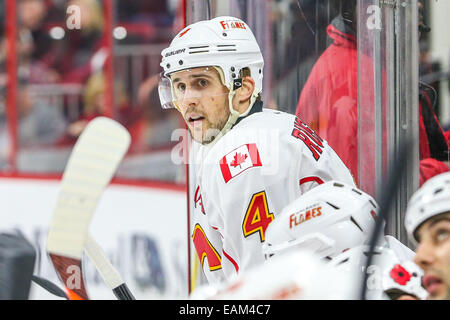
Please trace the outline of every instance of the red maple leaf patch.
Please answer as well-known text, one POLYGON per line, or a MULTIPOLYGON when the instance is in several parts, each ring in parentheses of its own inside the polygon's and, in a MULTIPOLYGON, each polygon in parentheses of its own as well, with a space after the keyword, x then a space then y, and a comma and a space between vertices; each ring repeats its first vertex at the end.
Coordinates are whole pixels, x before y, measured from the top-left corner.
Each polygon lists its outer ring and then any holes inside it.
POLYGON ((234 160, 229 164, 235 168, 238 166, 241 167, 241 165, 247 158, 248 157, 247 154, 243 155, 240 153, 236 153, 234 157, 234 160))

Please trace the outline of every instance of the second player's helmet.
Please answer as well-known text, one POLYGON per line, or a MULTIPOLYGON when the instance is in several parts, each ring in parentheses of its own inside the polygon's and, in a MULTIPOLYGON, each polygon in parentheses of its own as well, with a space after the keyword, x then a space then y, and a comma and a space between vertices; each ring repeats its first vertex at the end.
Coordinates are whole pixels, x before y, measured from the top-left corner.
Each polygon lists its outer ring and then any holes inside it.
POLYGON ((411 241, 417 244, 418 240, 416 232, 421 225, 429 219, 437 215, 450 212, 450 171, 436 176, 424 183, 420 189, 413 194, 409 201, 405 219, 405 227, 411 241))
MULTIPOLYGON (((423 300, 427 297, 427 293, 421 284, 423 273, 417 265, 397 252, 394 248, 390 247, 392 243, 388 239, 389 245, 375 246, 373 249, 373 258, 371 266, 368 267, 367 272, 372 275, 367 281, 367 287, 366 298, 369 300, 394 300, 403 295, 411 295, 423 300)), ((363 278, 370 250, 370 245, 360 245, 352 248, 340 254, 329 261, 328 265, 336 270, 339 275, 346 275, 355 279, 356 278, 359 285, 354 289, 360 290, 360 284, 363 278)))
POLYGON ((330 181, 316 187, 307 192, 284 208, 280 215, 276 217, 268 227, 265 234, 266 240, 263 247, 266 258, 284 251, 299 248, 307 248, 312 250, 322 257, 335 257, 346 250, 366 243, 369 239, 377 217, 378 207, 375 201, 371 196, 356 188, 336 181, 330 181))

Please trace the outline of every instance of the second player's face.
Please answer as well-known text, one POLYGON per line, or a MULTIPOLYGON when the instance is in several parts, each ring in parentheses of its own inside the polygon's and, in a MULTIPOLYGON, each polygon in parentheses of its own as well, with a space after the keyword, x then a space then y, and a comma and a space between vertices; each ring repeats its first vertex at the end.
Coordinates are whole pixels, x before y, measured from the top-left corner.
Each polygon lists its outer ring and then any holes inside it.
POLYGON ((419 265, 424 271, 424 276, 422 281, 425 288, 429 293, 429 299, 438 300, 445 299, 450 301, 450 212, 431 219, 426 222, 419 228, 418 233, 420 242, 416 250, 416 255, 414 259, 415 263, 419 265))
POLYGON ((228 119, 230 113, 228 105, 228 94, 229 90, 223 85, 218 72, 214 67, 202 67, 181 71, 171 75, 172 83, 172 89, 175 102, 185 121, 193 137, 197 142, 204 143, 212 142, 225 125, 228 119))

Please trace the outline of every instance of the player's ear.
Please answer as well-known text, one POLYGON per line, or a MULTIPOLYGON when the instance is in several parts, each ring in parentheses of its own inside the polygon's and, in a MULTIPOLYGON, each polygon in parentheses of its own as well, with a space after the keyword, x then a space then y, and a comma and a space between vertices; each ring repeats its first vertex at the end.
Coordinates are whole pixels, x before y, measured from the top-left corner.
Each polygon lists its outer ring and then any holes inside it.
POLYGON ((255 89, 255 82, 253 78, 249 76, 247 76, 242 78, 242 86, 236 92, 236 96, 238 97, 238 101, 239 103, 243 103, 249 100, 250 100, 251 97, 255 89))

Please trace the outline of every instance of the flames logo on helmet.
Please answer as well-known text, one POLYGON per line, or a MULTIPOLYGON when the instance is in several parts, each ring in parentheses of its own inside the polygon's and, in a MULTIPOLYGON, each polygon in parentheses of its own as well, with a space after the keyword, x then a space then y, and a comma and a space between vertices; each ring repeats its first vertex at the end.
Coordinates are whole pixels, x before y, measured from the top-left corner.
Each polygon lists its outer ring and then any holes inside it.
POLYGON ((220 24, 224 30, 237 29, 247 29, 245 25, 246 24, 241 21, 230 21, 224 20, 226 21, 220 21, 220 24))
POLYGON ((289 219, 289 228, 292 229, 292 228, 301 224, 304 222, 320 216, 322 215, 322 206, 318 206, 311 209, 303 211, 300 211, 291 215, 289 219))

